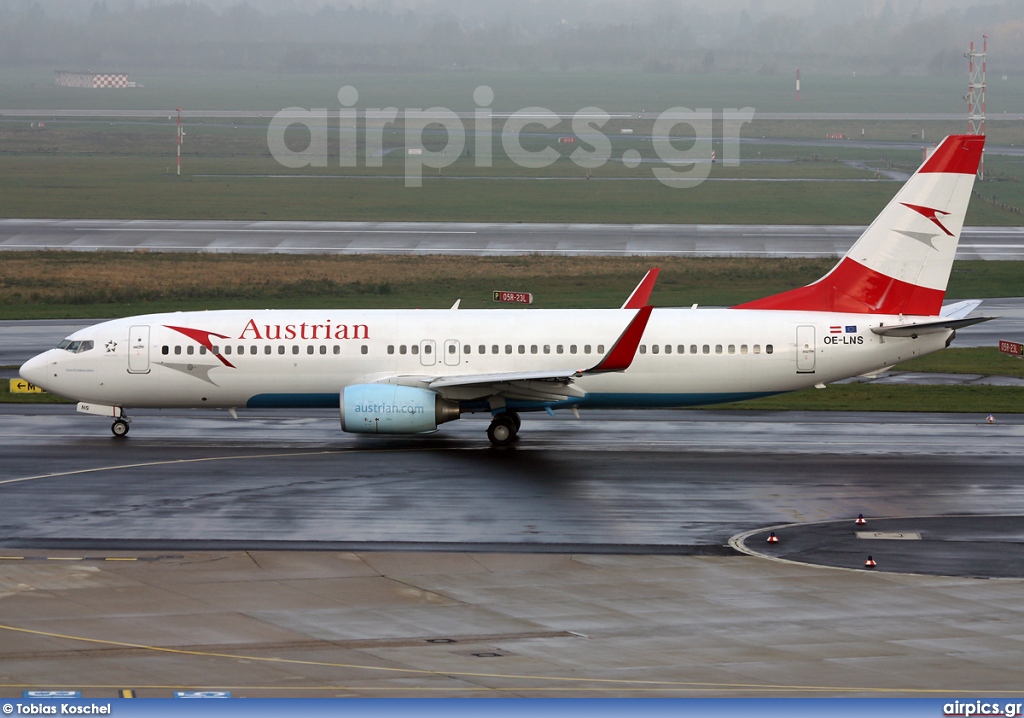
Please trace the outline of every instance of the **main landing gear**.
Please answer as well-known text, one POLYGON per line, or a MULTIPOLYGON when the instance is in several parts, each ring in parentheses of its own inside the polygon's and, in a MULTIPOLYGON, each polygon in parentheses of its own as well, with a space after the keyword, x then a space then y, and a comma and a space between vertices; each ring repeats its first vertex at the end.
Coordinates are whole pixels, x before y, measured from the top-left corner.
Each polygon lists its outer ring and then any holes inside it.
POLYGON ((123 438, 129 433, 129 422, 124 418, 118 418, 113 423, 111 428, 113 435, 117 438, 123 438))
POLYGON ((487 436, 491 443, 496 446, 505 446, 511 443, 517 438, 517 434, 521 425, 521 421, 517 413, 513 411, 504 411, 495 415, 487 430, 487 436))

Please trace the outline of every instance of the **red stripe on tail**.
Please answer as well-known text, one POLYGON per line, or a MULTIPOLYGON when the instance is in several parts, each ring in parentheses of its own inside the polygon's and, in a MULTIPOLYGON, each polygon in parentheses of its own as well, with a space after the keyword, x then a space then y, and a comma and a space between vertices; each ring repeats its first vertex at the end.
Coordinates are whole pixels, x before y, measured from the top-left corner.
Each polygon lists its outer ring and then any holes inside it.
POLYGON ((922 315, 939 315, 945 292, 904 282, 866 267, 847 257, 842 260, 829 274, 813 284, 772 296, 738 305, 732 308, 739 309, 824 311, 851 313, 868 313, 922 315))
POLYGON ((919 170, 920 173, 941 173, 976 174, 984 146, 985 137, 981 135, 960 135, 950 137, 938 147, 919 170))

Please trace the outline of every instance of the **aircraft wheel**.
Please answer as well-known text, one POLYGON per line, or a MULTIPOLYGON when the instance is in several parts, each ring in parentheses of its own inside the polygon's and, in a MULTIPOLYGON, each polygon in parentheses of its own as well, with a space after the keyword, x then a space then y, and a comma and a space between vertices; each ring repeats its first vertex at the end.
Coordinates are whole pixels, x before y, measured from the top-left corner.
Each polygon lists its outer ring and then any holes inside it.
POLYGON ((503 413, 495 416, 488 428, 487 432, 488 438, 493 445, 498 446, 505 446, 511 443, 516 437, 516 425, 512 418, 503 413))
POLYGON ((129 426, 128 422, 122 419, 118 419, 113 422, 111 429, 114 436, 120 438, 126 436, 129 430, 129 426))
POLYGON ((511 418, 515 426, 515 433, 517 433, 521 427, 521 419, 517 413, 513 411, 507 411, 503 414, 511 418))

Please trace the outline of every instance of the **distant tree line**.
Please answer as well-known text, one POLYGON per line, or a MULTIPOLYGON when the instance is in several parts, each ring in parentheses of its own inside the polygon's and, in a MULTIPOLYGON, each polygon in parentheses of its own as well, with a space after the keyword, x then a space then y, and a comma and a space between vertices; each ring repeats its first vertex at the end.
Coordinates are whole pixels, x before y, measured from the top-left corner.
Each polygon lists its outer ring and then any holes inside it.
POLYGON ((577 71, 614 69, 658 73, 790 73, 796 65, 830 73, 964 75, 966 44, 987 32, 998 51, 988 70, 1019 73, 1024 67, 1024 19, 1017 0, 1004 0, 966 8, 954 3, 890 0, 883 4, 842 0, 792 0, 766 3, 755 0, 722 0, 712 3, 689 0, 519 0, 333 0, 249 0, 0 0, 0 65, 107 70, 162 67, 248 69, 287 72, 463 70, 577 71))

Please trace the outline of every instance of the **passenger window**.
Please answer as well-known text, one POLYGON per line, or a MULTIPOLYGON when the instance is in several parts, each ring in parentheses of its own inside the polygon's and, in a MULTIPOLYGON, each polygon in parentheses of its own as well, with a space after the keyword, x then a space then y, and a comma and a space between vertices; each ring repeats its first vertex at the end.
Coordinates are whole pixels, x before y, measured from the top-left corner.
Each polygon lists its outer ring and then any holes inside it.
POLYGON ((388 345, 387 350, 388 355, 393 355, 395 351, 395 349, 394 345, 388 345))
POLYGON ((272 353, 272 348, 269 344, 265 346, 265 352, 264 350, 265 355, 271 355, 272 353))
POLYGON ((478 348, 478 353, 481 354, 486 354, 486 345, 479 345, 478 348))
POLYGON ((556 353, 558 354, 562 354, 564 353, 564 349, 563 345, 557 345, 556 349, 556 353))
POLYGON ((730 344, 729 346, 728 344, 728 353, 731 354, 735 354, 735 345, 730 344))
POLYGON ((341 352, 340 345, 335 344, 333 348, 333 354, 338 355, 340 355, 341 352))
POLYGON ((670 345, 665 345, 665 353, 667 354, 671 354, 672 352, 672 346, 670 345))
POLYGON ((189 345, 191 346, 186 347, 186 354, 189 355, 193 355, 194 353, 194 346, 189 345))
POLYGON ((505 354, 512 354, 512 345, 505 345, 505 354))
POLYGON ((300 350, 298 345, 293 345, 292 348, 292 354, 294 355, 298 355, 300 350))
POLYGON ((646 345, 641 344, 639 347, 639 353, 641 354, 645 354, 647 353, 647 349, 646 345))
POLYGON ((690 353, 693 354, 697 354, 697 345, 690 345, 690 353))
POLYGON ((518 345, 518 353, 521 354, 525 354, 525 345, 518 345))
POLYGON ((598 345, 597 349, 597 353, 602 355, 606 352, 605 351, 604 345, 598 345))
POLYGON ((702 351, 704 355, 710 354, 710 346, 706 344, 702 346, 702 351))
POLYGON ((492 348, 491 353, 494 354, 498 354, 499 352, 499 346, 497 345, 492 345, 492 348))
POLYGON ((576 354, 577 352, 577 345, 570 345, 569 350, 570 354, 576 354))
POLYGON ((327 353, 327 349, 326 345, 320 345, 319 349, 319 353, 322 355, 326 355, 327 353))
POLYGON ((169 346, 165 345, 164 344, 161 351, 162 355, 168 355, 169 353, 169 346))
POLYGON ((471 354, 471 345, 467 344, 463 344, 464 353, 468 355, 469 354, 471 354))
POLYGON ((765 346, 765 350, 766 354, 773 354, 773 345, 769 344, 765 346))
POLYGON ((278 348, 278 354, 280 355, 284 355, 286 351, 285 346, 283 345, 279 345, 278 348))
POLYGON ((237 347, 237 353, 240 355, 244 355, 245 351, 245 347, 241 345, 237 347))
POLYGON ((432 352, 432 345, 430 344, 425 344, 423 348, 424 353, 427 354, 431 354, 432 352))
POLYGON ((755 344, 754 346, 753 344, 753 353, 756 354, 760 354, 761 350, 761 348, 759 344, 755 344))
POLYGON ((543 353, 545 354, 549 354, 551 353, 551 349, 550 345, 543 345, 543 353))
POLYGON ((660 350, 660 349, 659 345, 654 344, 656 345, 652 345, 651 350, 652 350, 652 354, 658 354, 660 350))
POLYGON ((677 353, 680 354, 685 354, 685 345, 678 345, 677 348, 677 353))
POLYGON ((410 348, 411 354, 416 355, 419 353, 419 349, 418 345, 413 344, 410 348))
POLYGON ((250 348, 250 353, 251 355, 255 355, 259 352, 257 346, 253 345, 250 348))
POLYGON ((400 345, 399 350, 400 355, 404 355, 407 353, 407 349, 406 345, 400 345))
MULTIPOLYGON (((231 355, 232 353, 232 349, 230 345, 226 345, 224 349, 224 354, 227 355, 231 355)), ((216 352, 216 347, 215 349, 215 354, 216 352)))
POLYGON ((307 345, 307 354, 310 355, 314 354, 314 346, 312 345, 307 345))
POLYGON ((365 355, 368 354, 368 346, 366 345, 362 345, 361 348, 361 354, 365 355))
POLYGON ((590 354, 591 352, 591 345, 584 345, 584 353, 586 354, 590 354))
POLYGON ((748 345, 744 344, 740 345, 740 353, 743 354, 747 354, 748 352, 748 345))
POLYGON ((448 353, 454 355, 456 349, 455 344, 449 344, 447 348, 448 349, 448 353))
MULTIPOLYGON (((200 346, 199 351, 200 355, 205 355, 207 352, 207 348, 204 346, 200 346)), ((217 354, 216 348, 214 348, 213 353, 217 354)))
POLYGON ((715 353, 718 354, 722 354, 723 350, 723 349, 722 345, 716 345, 715 348, 715 353))
POLYGON ((182 349, 180 345, 176 345, 174 348, 174 354, 177 355, 181 355, 181 349, 182 349))

